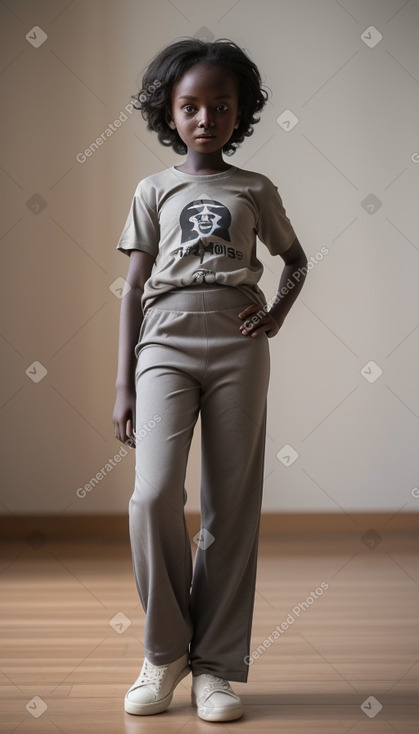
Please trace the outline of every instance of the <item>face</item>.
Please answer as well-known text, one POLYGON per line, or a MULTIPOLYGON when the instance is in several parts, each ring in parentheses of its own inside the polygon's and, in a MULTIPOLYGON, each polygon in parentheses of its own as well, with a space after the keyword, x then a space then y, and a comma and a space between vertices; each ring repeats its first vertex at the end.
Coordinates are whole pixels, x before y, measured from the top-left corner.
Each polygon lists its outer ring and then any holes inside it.
POLYGON ((172 88, 172 117, 169 123, 172 129, 176 128, 179 135, 188 148, 201 153, 210 153, 220 150, 231 137, 240 120, 238 102, 238 86, 236 77, 231 71, 223 67, 206 62, 201 62, 190 67, 172 88))
POLYGON ((197 214, 191 216, 190 220, 193 225, 193 228, 198 234, 209 235, 213 232, 216 227, 220 217, 214 210, 214 207, 204 203, 200 206, 197 214))
POLYGON ((202 235, 208 236, 215 233, 222 237, 229 238, 228 229, 231 222, 231 216, 229 210, 221 203, 215 200, 207 199, 201 199, 190 202, 185 206, 180 215, 180 222, 182 230, 182 242, 196 239, 197 236, 202 235))

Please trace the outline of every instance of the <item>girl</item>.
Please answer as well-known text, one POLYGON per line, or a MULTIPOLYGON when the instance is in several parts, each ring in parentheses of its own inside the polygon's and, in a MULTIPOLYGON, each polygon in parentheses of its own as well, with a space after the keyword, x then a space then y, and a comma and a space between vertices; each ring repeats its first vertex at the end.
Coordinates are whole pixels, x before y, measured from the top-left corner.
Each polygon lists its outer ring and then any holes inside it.
POLYGON ((131 548, 137 589, 145 612, 145 658, 140 675, 125 697, 125 711, 141 716, 167 710, 177 684, 192 671, 192 701, 202 719, 213 721, 237 720, 243 713, 241 702, 228 681, 246 682, 253 610, 264 461, 266 402, 269 374, 268 338, 275 337, 303 284, 307 261, 273 183, 265 176, 235 167, 223 160, 250 134, 267 99, 257 67, 237 45, 226 39, 211 43, 191 38, 171 44, 156 56, 146 71, 136 104, 161 143, 186 156, 185 162, 139 181, 125 227, 116 247, 130 256, 126 292, 121 302, 119 352, 113 420, 116 439, 136 444, 135 488, 129 506, 131 548), (200 412, 202 431, 201 527, 194 567, 184 513, 186 466, 193 430, 200 412), (258 285, 263 267, 256 254, 256 235, 273 255, 280 255, 285 263, 276 295, 269 308, 258 285))

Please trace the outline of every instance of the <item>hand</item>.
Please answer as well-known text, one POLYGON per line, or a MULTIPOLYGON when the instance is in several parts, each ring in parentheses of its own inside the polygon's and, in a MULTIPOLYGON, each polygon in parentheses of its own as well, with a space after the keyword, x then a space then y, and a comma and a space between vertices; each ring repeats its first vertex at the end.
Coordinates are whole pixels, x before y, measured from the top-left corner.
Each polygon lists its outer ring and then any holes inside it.
POLYGON ((117 388, 117 394, 113 414, 114 434, 116 439, 132 446, 135 446, 135 418, 136 396, 135 389, 125 388, 117 388))
POLYGON ((282 322, 279 323, 270 312, 265 312, 262 307, 255 304, 252 304, 237 315, 245 322, 240 327, 241 333, 246 336, 257 337, 259 334, 264 333, 270 338, 276 335, 282 325, 282 322))

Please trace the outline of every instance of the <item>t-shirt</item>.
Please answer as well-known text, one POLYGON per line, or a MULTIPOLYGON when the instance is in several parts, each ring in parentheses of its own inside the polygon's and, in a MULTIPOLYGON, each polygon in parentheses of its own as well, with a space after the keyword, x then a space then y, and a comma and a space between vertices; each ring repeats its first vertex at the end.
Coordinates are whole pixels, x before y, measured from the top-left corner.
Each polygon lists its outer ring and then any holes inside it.
POLYGON ((286 213, 276 186, 266 176, 232 166, 228 170, 213 174, 197 175, 183 172, 172 167, 141 180, 136 189, 126 223, 116 248, 128 254, 134 249, 151 253, 155 258, 151 274, 145 285, 142 301, 143 312, 149 307, 157 296, 172 289, 211 283, 237 287, 243 290, 251 302, 263 305, 266 300, 258 284, 264 268, 257 256, 256 247, 257 237, 274 256, 286 251, 295 239, 295 233, 286 213))

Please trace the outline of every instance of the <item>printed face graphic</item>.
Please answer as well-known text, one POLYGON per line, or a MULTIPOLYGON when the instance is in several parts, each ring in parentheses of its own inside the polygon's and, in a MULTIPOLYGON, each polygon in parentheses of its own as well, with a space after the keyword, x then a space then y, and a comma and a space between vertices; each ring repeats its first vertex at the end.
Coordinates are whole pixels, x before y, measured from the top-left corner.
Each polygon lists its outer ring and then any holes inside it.
POLYGON ((231 241, 228 230, 231 222, 231 216, 229 211, 224 205, 217 201, 206 198, 202 198, 191 202, 185 206, 180 215, 180 224, 182 232, 182 243, 187 241, 196 240, 203 236, 208 236, 215 235, 227 241, 231 241))
POLYGON ((194 214, 190 218, 190 220, 193 224, 193 228, 199 233, 205 235, 210 235, 217 227, 218 222, 221 220, 221 216, 215 213, 216 208, 222 208, 222 206, 214 203, 210 205, 203 203, 201 207, 198 208, 198 213, 194 214))

